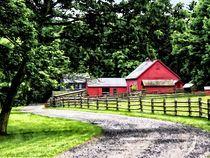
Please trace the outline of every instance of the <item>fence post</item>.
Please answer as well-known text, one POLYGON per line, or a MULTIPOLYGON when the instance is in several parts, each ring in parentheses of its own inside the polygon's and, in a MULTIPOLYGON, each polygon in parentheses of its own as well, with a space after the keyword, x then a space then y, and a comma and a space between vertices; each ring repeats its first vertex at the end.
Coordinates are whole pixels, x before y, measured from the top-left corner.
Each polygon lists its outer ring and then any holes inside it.
POLYGON ((207 100, 208 112, 208 119, 210 122, 210 99, 207 100))
MULTIPOLYGON (((50 99, 50 106, 54 105, 53 104, 53 101, 51 97, 50 99)), ((1 105, 0 107, 1 109, 1 105)), ((1 104, 1 103, 0 102, 0 104, 1 104)))
POLYGON ((87 102, 87 106, 89 109, 89 97, 88 95, 87 102))
POLYGON ((63 99, 62 97, 63 107, 65 107, 65 102, 64 97, 63 99))
POLYGON ((167 100, 163 99, 163 106, 164 114, 166 114, 166 101, 167 100))
POLYGON ((61 107, 62 105, 62 98, 60 97, 59 101, 61 101, 59 103, 61 107))
POLYGON ((70 107, 70 97, 68 100, 68 107, 70 107))
POLYGON ((116 98, 116 106, 117 112, 119 109, 119 107, 118 98, 116 98))
POLYGON ((80 107, 81 109, 83 105, 81 104, 83 103, 82 96, 80 96, 80 107))
POLYGON ((189 113, 190 118, 192 116, 191 105, 191 100, 192 99, 188 98, 188 107, 189 111, 188 109, 189 113))
POLYGON ((56 107, 56 100, 54 96, 53 99, 53 107, 56 107))
POLYGON ((105 99, 106 105, 106 110, 108 110, 108 99, 106 95, 106 101, 105 99))
POLYGON ((202 99, 200 98, 198 99, 199 107, 199 117, 202 117, 202 101, 201 103, 202 99))
POLYGON ((151 110, 153 114, 154 112, 154 99, 152 97, 151 102, 151 110))
POLYGON ((139 99, 140 109, 142 113, 143 111, 142 99, 140 95, 139 99))
POLYGON ((97 105, 97 111, 99 108, 99 102, 98 97, 96 101, 97 105))
POLYGON ((174 108, 175 116, 177 116, 177 99, 175 99, 174 102, 174 107, 175 109, 174 108))
POLYGON ((128 110, 130 113, 130 97, 128 95, 128 110))
POLYGON ((76 96, 74 96, 74 101, 75 106, 76 108, 77 104, 76 96))

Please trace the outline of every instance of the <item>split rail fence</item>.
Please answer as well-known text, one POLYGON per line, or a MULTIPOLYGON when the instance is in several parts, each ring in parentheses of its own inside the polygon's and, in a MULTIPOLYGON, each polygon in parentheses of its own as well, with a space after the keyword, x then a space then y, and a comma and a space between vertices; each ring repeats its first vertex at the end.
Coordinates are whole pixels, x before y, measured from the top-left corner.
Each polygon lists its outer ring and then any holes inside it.
POLYGON ((191 100, 190 98, 186 101, 179 101, 176 99, 168 101, 169 100, 161 99, 142 99, 141 95, 140 97, 114 98, 92 98, 80 96, 73 96, 71 97, 55 97, 50 99, 50 101, 49 105, 53 107, 57 107, 59 106, 63 107, 84 108, 98 110, 105 110, 130 111, 151 112, 149 113, 165 114, 177 116, 184 116, 195 117, 206 118, 210 121, 210 98, 206 101, 202 101, 201 97, 197 100, 191 100))

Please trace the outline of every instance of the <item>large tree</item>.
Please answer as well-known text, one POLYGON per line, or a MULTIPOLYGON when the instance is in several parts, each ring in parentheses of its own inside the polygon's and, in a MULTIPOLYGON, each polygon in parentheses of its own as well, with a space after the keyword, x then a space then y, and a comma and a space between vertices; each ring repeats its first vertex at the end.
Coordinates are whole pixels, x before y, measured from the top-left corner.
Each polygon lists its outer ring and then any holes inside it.
MULTIPOLYGON (((48 82, 52 84, 56 82, 56 75, 63 73, 64 68, 66 64, 68 64, 69 59, 64 56, 62 51, 59 50, 60 42, 61 41, 49 38, 49 33, 46 37, 44 30, 50 30, 45 28, 40 20, 37 16, 31 9, 27 7, 25 1, 21 0, 6 0, 4 1, 0 1, 0 36, 1 40, 0 45, 1 49, 0 58, 1 56, 0 65, 0 80, 2 84, 0 86, 1 96, 0 100, 1 104, 0 123, 0 134, 3 135, 7 133, 7 126, 10 113, 19 89, 22 83, 29 84, 27 85, 33 84, 31 79, 36 78, 36 80, 40 81, 40 84, 48 82)), ((46 5, 46 3, 51 1, 46 1, 42 4, 46 5)), ((37 1, 33 2, 37 4, 37 1)), ((54 35, 56 32, 54 30, 54 35)), ((45 12, 41 13, 44 14, 45 12)))
POLYGON ((179 61, 182 63, 181 72, 188 80, 188 81, 192 81, 197 87, 198 89, 202 89, 204 85, 209 85, 210 83, 209 79, 210 77, 210 71, 209 67, 210 57, 210 47, 209 42, 210 36, 209 38, 210 24, 209 18, 210 12, 210 2, 207 0, 200 0, 198 4, 196 6, 191 14, 188 25, 186 27, 186 31, 182 32, 178 31, 174 32, 173 37, 173 54, 178 57, 179 61))
POLYGON ((95 76, 106 77, 119 76, 124 77, 148 57, 152 59, 159 59, 171 67, 175 66, 171 53, 172 49, 171 36, 174 30, 179 29, 179 30, 183 29, 182 23, 185 19, 186 15, 182 3, 173 8, 173 10, 169 0, 160 0, 152 1, 154 0, 144 1, 129 0, 127 1, 123 1, 118 4, 114 4, 111 0, 110 2, 100 1, 95 1, 93 6, 86 1, 77 4, 80 11, 80 21, 74 22, 73 24, 66 27, 61 35, 63 44, 61 49, 65 50, 66 55, 76 62, 71 62, 71 66, 78 70, 87 71, 95 76))

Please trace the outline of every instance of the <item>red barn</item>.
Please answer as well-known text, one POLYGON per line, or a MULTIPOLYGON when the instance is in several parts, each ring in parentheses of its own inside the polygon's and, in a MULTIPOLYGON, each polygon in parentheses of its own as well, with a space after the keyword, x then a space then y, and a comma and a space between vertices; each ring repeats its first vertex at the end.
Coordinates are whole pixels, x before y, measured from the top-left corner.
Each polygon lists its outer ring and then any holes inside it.
POLYGON ((87 82, 87 84, 86 88, 89 96, 101 96, 107 94, 115 94, 126 93, 127 91, 127 84, 125 78, 97 78, 99 79, 94 79, 87 82))
POLYGON ((210 95, 210 86, 206 86, 205 85, 204 90, 206 94, 206 95, 210 95))
POLYGON ((165 93, 168 92, 173 92, 175 88, 176 89, 181 88, 183 87, 183 83, 180 81, 180 77, 176 74, 164 64, 160 61, 159 60, 155 60, 153 61, 149 60, 144 62, 126 77, 127 86, 127 90, 130 91, 132 86, 137 86, 139 92, 143 88, 147 91, 153 91, 153 92, 157 91, 165 93))

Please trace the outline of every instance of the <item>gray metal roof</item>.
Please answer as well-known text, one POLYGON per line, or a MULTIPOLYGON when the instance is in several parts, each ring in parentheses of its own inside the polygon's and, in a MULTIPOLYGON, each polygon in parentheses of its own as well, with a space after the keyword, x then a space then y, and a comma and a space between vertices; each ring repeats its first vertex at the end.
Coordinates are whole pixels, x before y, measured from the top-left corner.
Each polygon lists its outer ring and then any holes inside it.
POLYGON ((210 86, 204 86, 204 90, 210 90, 210 86))
POLYGON ((86 80, 90 78, 89 74, 87 73, 79 73, 75 74, 65 74, 63 78, 63 82, 66 83, 86 83, 86 80))
POLYGON ((175 86, 174 80, 142 80, 144 86, 175 86))
POLYGON ((146 61, 144 62, 139 66, 132 72, 125 78, 127 79, 136 79, 137 78, 151 66, 158 60, 153 60, 155 61, 146 61))
POLYGON ((75 80, 71 79, 63 79, 63 82, 66 83, 86 83, 86 79, 73 79, 75 80))
POLYGON ((185 88, 189 88, 193 87, 194 84, 192 83, 187 83, 182 87, 185 88))
POLYGON ((127 87, 127 84, 125 78, 100 78, 96 79, 93 79, 88 81, 87 83, 88 87, 127 87))

